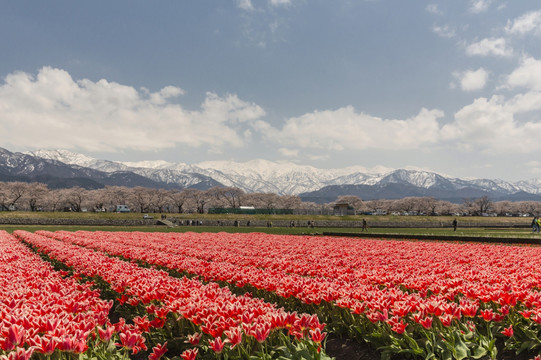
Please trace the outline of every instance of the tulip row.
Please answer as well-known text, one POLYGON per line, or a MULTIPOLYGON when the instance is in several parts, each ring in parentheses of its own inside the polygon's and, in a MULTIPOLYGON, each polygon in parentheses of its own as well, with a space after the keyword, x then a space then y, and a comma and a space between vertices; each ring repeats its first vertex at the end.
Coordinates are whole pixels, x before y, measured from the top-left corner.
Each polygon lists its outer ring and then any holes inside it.
POLYGON ((6 232, 0 230, 0 313, 0 359, 28 359, 33 354, 47 356, 60 352, 78 354, 86 351, 89 337, 97 327, 103 327, 109 320, 108 316, 113 301, 105 301, 99 298, 99 291, 90 289, 93 283, 78 283, 73 277, 63 277, 61 273, 54 270, 52 266, 6 232))
MULTIPOLYGON (((231 264, 249 269, 254 268, 280 274, 290 274, 323 278, 352 283, 356 286, 370 285, 391 288, 397 286, 425 297, 429 294, 435 294, 452 299, 458 294, 488 302, 495 296, 506 303, 511 304, 526 300, 524 291, 534 289, 541 280, 541 274, 533 270, 541 266, 541 261, 536 255, 534 248, 471 244, 452 244, 452 252, 449 244, 371 240, 355 241, 348 239, 297 237, 256 234, 162 234, 126 233, 121 236, 108 233, 92 233, 78 232, 75 241, 82 241, 89 235, 94 243, 106 242, 143 247, 148 251, 157 250, 163 253, 181 255, 192 263, 185 264, 196 269, 201 266, 207 267, 211 264, 231 264), (499 295, 506 292, 512 294, 511 298, 499 295), (203 263, 194 261, 203 259, 203 263)), ((320 291, 319 298, 311 299, 316 302, 328 299, 329 295, 320 291)), ((236 281, 242 283, 242 278, 236 281)))
MULTIPOLYGON (((322 303, 349 309, 354 316, 350 318, 342 313, 342 322, 347 319, 361 330, 373 334, 372 339, 384 338, 394 344, 388 350, 398 352, 419 343, 423 349, 410 350, 418 354, 450 353, 454 356, 484 354, 494 355, 497 351, 496 346, 527 349, 541 344, 533 334, 539 332, 541 320, 541 294, 538 289, 541 279, 541 249, 537 247, 514 247, 499 245, 437 243, 394 241, 280 236, 261 234, 175 234, 59 232, 47 235, 128 258, 200 275, 206 280, 225 281, 238 286, 249 284, 255 288, 273 292, 285 298, 294 296, 306 303, 318 304, 322 303), (435 332, 443 341, 435 340, 427 331, 435 332), (520 333, 512 330, 520 327, 520 333)), ((320 314, 327 322, 333 315, 320 314)))
MULTIPOLYGON (((195 345, 199 343, 202 333, 207 341, 204 349, 209 348, 218 353, 239 348, 238 358, 250 357, 249 353, 267 348, 256 344, 266 344, 275 341, 295 347, 300 346, 313 351, 312 357, 323 357, 320 344, 324 337, 323 326, 314 315, 289 313, 261 300, 246 296, 235 296, 226 288, 221 288, 215 283, 204 284, 195 279, 179 278, 171 277, 167 272, 138 266, 134 263, 107 256, 103 252, 98 252, 65 242, 54 240, 50 237, 44 237, 48 233, 34 234, 23 231, 17 231, 13 234, 52 258, 65 264, 86 276, 100 279, 109 284, 110 288, 117 292, 119 302, 141 308, 147 315, 134 318, 134 322, 139 328, 139 333, 134 333, 133 339, 126 341, 125 346, 137 351, 145 348, 142 334, 152 328, 178 329, 184 318, 189 324, 188 329, 196 334, 175 334, 186 336, 186 341, 195 345)), ((195 357, 199 348, 194 348, 186 351, 184 355, 188 358, 195 357)))
POLYGON ((241 286, 247 284, 276 293, 284 297, 294 296, 307 303, 334 302, 359 313, 359 306, 382 311, 381 302, 389 302, 388 313, 404 313, 403 304, 396 301, 409 302, 412 311, 428 309, 429 314, 439 315, 444 312, 440 305, 461 298, 461 308, 447 311, 453 315, 470 314, 475 302, 495 302, 502 306, 524 303, 533 309, 533 317, 541 316, 536 308, 541 298, 535 286, 541 282, 541 275, 535 269, 541 266, 535 248, 462 244, 452 244, 453 252, 443 251, 451 245, 419 242, 397 242, 366 240, 361 243, 347 239, 313 238, 299 238, 260 234, 211 234, 170 234, 120 233, 58 232, 50 236, 125 257, 200 275, 206 280, 225 281, 241 286), (374 257, 375 250, 384 256, 374 257), (335 253, 343 255, 339 262, 335 253), (206 248, 208 255, 198 249, 206 248), (321 261, 328 258, 331 265, 321 261), (320 260, 315 259, 313 254, 317 254, 320 260), (505 258, 500 254, 505 249, 505 258), (313 269, 307 274, 309 265, 313 269), (336 251, 330 251, 331 245, 336 251))

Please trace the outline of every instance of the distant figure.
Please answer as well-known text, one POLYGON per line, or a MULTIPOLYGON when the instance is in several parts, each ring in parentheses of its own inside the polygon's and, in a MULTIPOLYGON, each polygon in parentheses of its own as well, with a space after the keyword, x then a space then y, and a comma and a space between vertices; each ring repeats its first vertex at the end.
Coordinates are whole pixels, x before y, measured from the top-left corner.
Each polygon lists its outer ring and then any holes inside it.
POLYGON ((538 216, 534 217, 531 224, 533 233, 534 232, 540 232, 541 226, 541 220, 538 216))
POLYGON ((369 231, 367 230, 368 228, 367 223, 365 219, 363 217, 362 222, 362 231, 369 231))
POLYGON ((457 227, 457 219, 455 218, 452 223, 453 224, 453 228, 456 233, 457 227))

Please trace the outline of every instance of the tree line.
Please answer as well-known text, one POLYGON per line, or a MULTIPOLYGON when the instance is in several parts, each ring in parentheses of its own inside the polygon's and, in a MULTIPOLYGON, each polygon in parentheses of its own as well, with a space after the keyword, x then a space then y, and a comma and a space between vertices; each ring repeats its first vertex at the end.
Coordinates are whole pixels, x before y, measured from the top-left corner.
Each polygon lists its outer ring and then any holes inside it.
POLYGON ((140 187, 107 186, 101 189, 90 190, 79 187, 60 189, 51 189, 42 183, 10 182, 0 182, 0 210, 47 211, 116 211, 116 205, 127 205, 133 211, 143 213, 206 213, 209 208, 239 208, 243 206, 252 206, 259 209, 292 209, 301 214, 332 214, 335 204, 349 204, 356 214, 382 213, 437 215, 502 215, 541 214, 541 202, 533 201, 522 201, 518 202, 504 201, 493 202, 486 196, 475 199, 466 199, 460 204, 428 197, 409 197, 393 200, 363 200, 356 196, 340 196, 333 202, 324 204, 302 201, 300 197, 295 195, 280 195, 272 193, 247 193, 237 187, 214 187, 207 190, 189 189, 159 189, 140 187))

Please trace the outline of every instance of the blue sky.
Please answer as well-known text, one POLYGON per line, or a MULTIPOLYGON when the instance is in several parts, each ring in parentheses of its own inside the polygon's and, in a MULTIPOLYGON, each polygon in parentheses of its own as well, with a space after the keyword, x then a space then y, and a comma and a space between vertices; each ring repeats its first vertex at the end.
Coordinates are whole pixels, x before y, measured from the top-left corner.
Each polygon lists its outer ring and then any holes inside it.
POLYGON ((440 1, 368 0, 257 0, 143 1, 0 1, 0 146, 13 151, 44 149, 66 149, 99 158, 124 161, 155 160, 189 163, 220 160, 246 161, 257 158, 330 168, 351 166, 426 169, 457 177, 496 178, 513 181, 541 176, 541 4, 537 1, 484 0, 440 1))

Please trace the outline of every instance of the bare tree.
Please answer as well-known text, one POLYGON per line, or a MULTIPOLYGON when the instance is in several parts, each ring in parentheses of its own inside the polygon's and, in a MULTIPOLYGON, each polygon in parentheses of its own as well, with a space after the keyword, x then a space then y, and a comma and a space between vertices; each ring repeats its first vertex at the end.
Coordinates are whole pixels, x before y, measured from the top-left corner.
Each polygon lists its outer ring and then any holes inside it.
POLYGON ((299 196, 295 195, 284 195, 279 198, 280 202, 279 203, 279 207, 285 209, 299 209, 301 206, 302 201, 301 200, 299 196))
POLYGON ((44 203, 45 207, 52 211, 61 211, 69 190, 70 189, 52 189, 47 192, 44 197, 44 203))
POLYGON ((207 190, 207 195, 214 200, 215 207, 222 207, 239 208, 241 205, 244 192, 242 189, 234 187, 215 187, 207 190))
POLYGON ((504 216, 506 214, 515 212, 515 203, 514 203, 510 201, 500 201, 498 202, 494 202, 492 205, 493 210, 500 216, 504 216))
POLYGON ((517 203, 515 206, 516 211, 519 213, 525 214, 529 214, 533 216, 537 216, 541 214, 541 202, 533 201, 524 201, 517 203))
POLYGON ((143 187, 136 187, 131 190, 130 198, 137 207, 141 213, 151 211, 154 204, 157 193, 156 193, 155 189, 151 189, 143 187))
POLYGON ((278 206, 280 202, 280 198, 281 197, 276 194, 272 193, 258 193, 253 195, 253 199, 255 200, 257 204, 259 204, 257 207, 268 209, 276 209, 278 206))
POLYGON ((489 196, 483 196, 483 197, 476 199, 474 203, 476 205, 477 209, 477 214, 480 215, 487 213, 488 213, 492 206, 492 201, 487 197, 489 196))
POLYGON ((117 205, 124 205, 130 203, 131 196, 132 192, 132 189, 126 187, 116 186, 106 186, 104 190, 104 194, 107 198, 104 204, 106 209, 110 209, 114 211, 117 205))
POLYGON ((432 197, 419 197, 421 198, 417 198, 416 205, 418 214, 427 214, 434 215, 435 213, 435 209, 437 206, 437 201, 432 197))
POLYGON ((416 198, 412 197, 408 197, 397 200, 394 200, 392 208, 395 210, 400 212, 407 213, 413 212, 416 206, 416 198))
POLYGON ((186 195, 189 200, 193 203, 195 207, 195 211, 198 213, 204 213, 206 208, 205 207, 209 202, 211 200, 211 196, 205 191, 203 191, 195 189, 186 189, 186 195))
POLYGON ((10 200, 9 191, 7 187, 7 183, 1 181, 0 186, 0 211, 9 209, 10 200))
POLYGON ((65 200, 70 206, 71 210, 77 212, 81 212, 84 206, 84 202, 88 200, 89 196, 89 191, 83 188, 79 187, 75 187, 68 189, 65 200))
POLYGON ((457 204, 452 203, 448 201, 438 201, 437 203, 436 212, 440 214, 441 215, 451 215, 455 214, 459 212, 460 206, 457 204))
POLYGON ((164 189, 156 189, 154 193, 154 206, 157 207, 158 212, 162 213, 163 212, 167 209, 167 213, 169 211, 168 206, 168 199, 169 201, 168 191, 164 189))
POLYGON ((390 200, 370 200, 365 202, 366 205, 368 209, 374 212, 380 211, 387 212, 388 212, 391 207, 393 202, 390 200))
POLYGON ((28 186, 28 190, 25 195, 24 199, 25 198, 29 206, 31 211, 37 211, 38 209, 43 207, 45 202, 46 196, 49 191, 47 185, 40 183, 29 183, 28 186))
POLYGON ((184 208, 183 208, 187 200, 187 192, 184 190, 172 190, 168 192, 168 196, 171 202, 171 203, 176 209, 178 213, 182 213, 184 212, 184 208))
POLYGON ((22 182, 9 182, 4 184, 7 189, 7 203, 8 207, 16 207, 17 202, 21 200, 25 194, 28 188, 28 183, 22 182))

